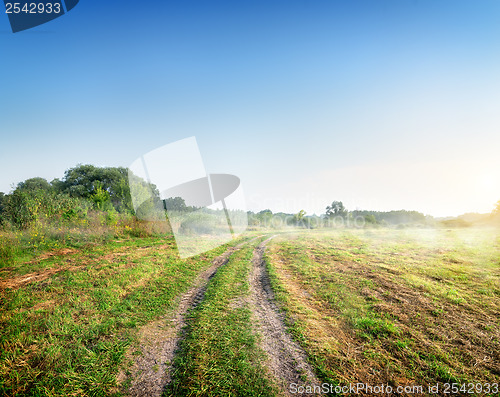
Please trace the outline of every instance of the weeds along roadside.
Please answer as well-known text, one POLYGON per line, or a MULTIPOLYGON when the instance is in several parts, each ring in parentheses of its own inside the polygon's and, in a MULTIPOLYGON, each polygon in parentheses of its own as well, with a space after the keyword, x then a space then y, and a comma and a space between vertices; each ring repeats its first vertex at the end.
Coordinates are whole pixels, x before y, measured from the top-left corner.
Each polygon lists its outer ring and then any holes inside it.
POLYGON ((145 222, 135 218, 131 202, 125 182, 126 169, 104 169, 100 171, 105 173, 105 185, 98 180, 94 180, 99 172, 95 166, 79 166, 67 172, 67 178, 74 172, 78 173, 73 182, 80 181, 80 186, 54 181, 50 184, 41 178, 33 178, 18 184, 14 191, 6 195, 0 192, 0 268, 13 265, 33 258, 45 251, 66 248, 78 248, 91 244, 103 244, 115 238, 128 238, 157 236, 172 233, 167 222, 145 222), (89 183, 83 184, 84 179, 89 183))
POLYGON ((208 284, 204 299, 191 311, 185 331, 185 337, 181 343, 180 351, 174 362, 173 380, 167 388, 165 395, 173 396, 196 395, 210 396, 233 395, 258 396, 273 396, 278 394, 277 387, 270 381, 262 364, 263 352, 258 348, 256 337, 252 330, 251 313, 243 298, 250 292, 247 280, 252 264, 253 251, 260 241, 255 241, 232 255, 228 263, 220 268, 208 284))
MULTIPOLYGON (((116 386, 116 377, 126 349, 135 339, 135 328, 161 317, 171 310, 177 297, 187 291, 197 274, 210 266, 212 260, 227 249, 227 245, 193 258, 180 261, 172 239, 150 237, 141 239, 128 240, 95 247, 93 251, 79 251, 71 258, 83 267, 75 270, 63 270, 42 281, 29 284, 17 289, 7 289, 0 292, 0 304, 2 308, 0 319, 0 395, 53 396, 84 395, 105 396, 116 386)), ((50 258, 46 261, 56 261, 64 259, 50 258)))
POLYGON ((92 245, 109 243, 115 239, 130 238, 158 237, 171 235, 171 231, 167 222, 150 222, 138 220, 135 216, 128 214, 121 214, 115 211, 102 211, 90 209, 76 217, 67 219, 62 216, 43 217, 35 220, 24 228, 18 228, 6 224, 0 231, 0 268, 11 266, 28 261, 47 251, 55 251, 66 248, 80 248, 92 245))

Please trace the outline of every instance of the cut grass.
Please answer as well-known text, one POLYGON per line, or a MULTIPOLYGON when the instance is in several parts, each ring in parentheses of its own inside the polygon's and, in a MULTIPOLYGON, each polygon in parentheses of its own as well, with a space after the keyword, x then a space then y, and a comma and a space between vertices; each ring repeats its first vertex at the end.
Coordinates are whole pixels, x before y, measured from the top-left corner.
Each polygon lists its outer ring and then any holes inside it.
POLYGON ((220 268, 208 285, 204 299, 191 313, 186 331, 186 336, 181 345, 181 351, 175 360, 173 380, 165 394, 169 396, 191 396, 195 395, 212 396, 274 396, 277 392, 277 387, 270 382, 261 363, 263 352, 258 348, 256 338, 252 331, 250 312, 243 298, 248 292, 247 276, 252 265, 251 261, 255 244, 245 247, 233 255, 227 264, 220 268))
POLYGON ((273 239, 267 259, 273 287, 297 338, 305 348, 320 378, 324 381, 343 384, 361 382, 376 384, 406 385, 411 384, 434 384, 438 382, 500 382, 500 284, 498 232, 489 230, 456 230, 452 232, 433 230, 381 230, 323 231, 304 233, 288 239, 273 239))

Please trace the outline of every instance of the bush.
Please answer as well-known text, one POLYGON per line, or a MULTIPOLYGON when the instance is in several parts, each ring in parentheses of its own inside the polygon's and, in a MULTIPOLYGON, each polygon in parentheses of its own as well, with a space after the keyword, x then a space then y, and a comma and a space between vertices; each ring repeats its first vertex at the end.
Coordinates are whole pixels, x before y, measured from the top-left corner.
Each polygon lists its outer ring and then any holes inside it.
POLYGON ((60 218, 67 220, 82 219, 86 217, 87 212, 91 205, 87 200, 73 198, 66 194, 56 193, 52 191, 38 190, 29 192, 22 189, 16 189, 13 193, 5 197, 2 215, 3 221, 11 224, 15 227, 22 230, 28 228, 34 224, 43 220, 54 218, 60 218))
POLYGON ((111 205, 110 196, 107 190, 104 189, 99 181, 96 181, 96 186, 94 190, 93 194, 91 194, 90 198, 94 203, 97 209, 104 211, 109 211, 115 208, 111 205))
POLYGON ((36 218, 38 209, 36 204, 36 200, 33 200, 28 193, 20 190, 16 190, 10 195, 8 197, 5 204, 5 218, 16 227, 20 229, 26 229, 36 218))
POLYGON ((368 214, 364 216, 365 223, 376 224, 378 223, 374 215, 372 214, 368 214))
POLYGON ((15 256, 15 248, 13 243, 10 239, 3 237, 0 236, 0 268, 13 264, 15 256))

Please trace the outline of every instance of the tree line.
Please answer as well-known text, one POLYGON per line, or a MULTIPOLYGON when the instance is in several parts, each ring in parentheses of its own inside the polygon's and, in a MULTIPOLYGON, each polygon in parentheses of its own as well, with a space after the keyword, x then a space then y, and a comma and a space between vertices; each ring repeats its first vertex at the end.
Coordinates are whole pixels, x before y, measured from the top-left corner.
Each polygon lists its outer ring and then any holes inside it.
POLYGON ((31 178, 17 184, 9 194, 0 193, 0 224, 5 227, 9 225, 22 229, 27 227, 34 221, 42 217, 59 217, 67 219, 83 216, 88 210, 93 208, 98 210, 134 214, 128 181, 128 169, 121 167, 101 167, 80 164, 67 170, 62 179, 55 179, 50 182, 40 177, 31 178))
MULTIPOLYGON (((0 226, 11 226, 21 229, 26 228, 33 222, 42 217, 57 217, 65 219, 84 217, 88 210, 95 209, 111 213, 115 212, 136 215, 131 196, 128 169, 123 167, 100 167, 80 164, 65 171, 63 179, 55 179, 50 182, 40 177, 31 178, 17 184, 13 190, 7 194, 0 192, 0 226)), ((281 212, 275 213, 268 209, 256 213, 248 211, 249 224, 274 227, 295 226, 307 228, 347 225, 361 226, 370 225, 428 224, 434 222, 433 218, 416 211, 388 211, 348 210, 341 201, 334 201, 325 207, 325 213, 320 215, 307 215, 304 210, 291 214, 281 212)), ((178 197, 167 200, 162 204, 162 208, 180 211, 193 211, 197 208, 187 207, 182 199, 178 197)), ((133 183, 141 185, 145 193, 153 196, 154 201, 159 201, 159 193, 155 186, 137 178, 133 179, 133 183)), ((500 219, 500 200, 491 216, 500 219)), ((145 212, 151 211, 147 206, 158 205, 144 200, 145 212)), ((137 215, 142 219, 140 212, 140 207, 137 215)))

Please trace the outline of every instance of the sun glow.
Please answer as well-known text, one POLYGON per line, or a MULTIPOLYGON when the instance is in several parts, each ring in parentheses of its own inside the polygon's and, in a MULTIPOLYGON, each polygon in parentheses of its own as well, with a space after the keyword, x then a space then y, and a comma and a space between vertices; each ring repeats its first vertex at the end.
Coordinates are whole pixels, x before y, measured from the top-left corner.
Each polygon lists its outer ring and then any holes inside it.
POLYGON ((480 175, 478 179, 478 184, 482 191, 491 191, 496 189, 499 185, 499 177, 495 175, 492 173, 486 173, 481 175, 480 175))

